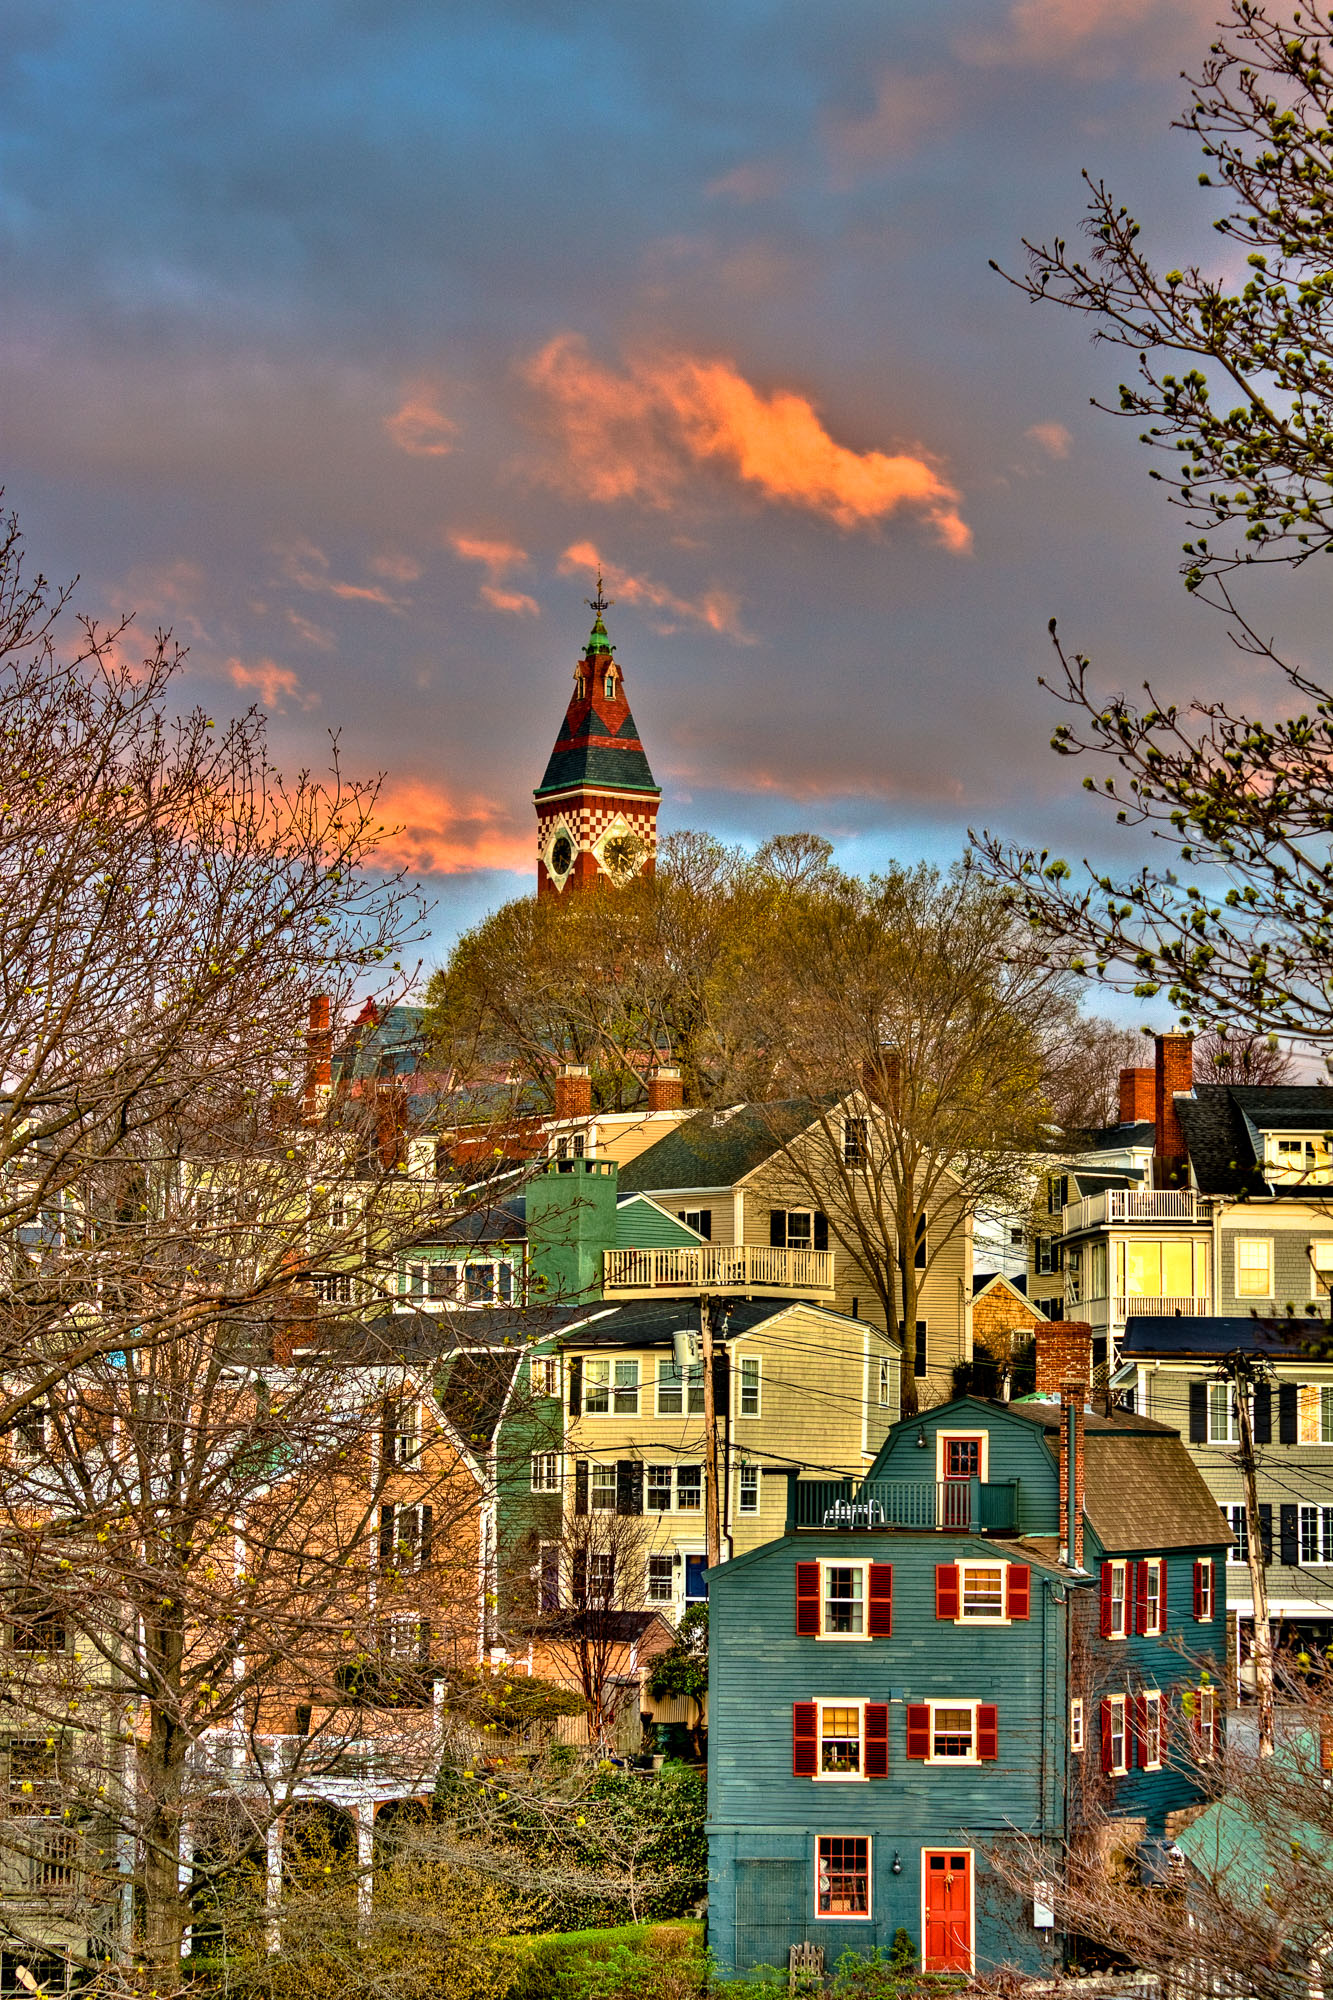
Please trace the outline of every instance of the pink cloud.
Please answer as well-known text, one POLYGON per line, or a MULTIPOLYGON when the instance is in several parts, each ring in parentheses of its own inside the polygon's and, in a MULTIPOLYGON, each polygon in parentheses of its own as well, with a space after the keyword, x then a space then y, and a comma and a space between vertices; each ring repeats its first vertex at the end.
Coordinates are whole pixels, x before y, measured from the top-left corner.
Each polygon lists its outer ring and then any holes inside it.
POLYGON ((939 131, 954 91, 941 77, 924 77, 890 69, 881 72, 876 82, 874 107, 862 118, 843 117, 828 121, 826 135, 830 150, 845 166, 865 167, 880 161, 912 155, 925 137, 939 131))
POLYGON ((392 442, 401 450, 410 455, 431 457, 445 455, 453 450, 458 427, 439 407, 439 389, 432 384, 416 384, 408 393, 398 410, 384 419, 384 426, 392 442))
POLYGON ((1024 434, 1054 459, 1068 458, 1072 441, 1071 433, 1065 426, 1057 422, 1041 422, 1028 427, 1024 434))
POLYGON ((754 644, 754 638, 740 625, 737 601, 733 594, 714 588, 693 599, 682 598, 650 578, 633 575, 604 559, 591 541, 584 541, 567 547, 558 563, 561 575, 579 574, 587 576, 600 572, 614 598, 669 613, 669 619, 657 621, 656 629, 668 633, 677 629, 671 618, 706 627, 741 644, 754 644))
POLYGON ((388 551, 373 559, 370 566, 374 573, 399 582, 411 582, 420 578, 423 565, 413 556, 400 552, 388 551))
POLYGON ((538 616, 540 608, 535 599, 528 594, 507 587, 507 579, 511 570, 528 565, 529 558, 523 549, 510 542, 454 531, 448 535, 449 545, 461 560, 480 564, 486 572, 486 580, 479 586, 479 598, 496 610, 515 615, 538 616))
POLYGON ((639 356, 620 375, 593 359, 580 336, 559 335, 527 363, 526 379, 544 398, 561 456, 545 475, 600 501, 634 498, 666 506, 691 467, 717 466, 770 502, 802 508, 847 530, 871 527, 904 510, 924 518, 945 548, 960 554, 971 546, 971 533, 958 510, 959 495, 924 451, 858 451, 833 439, 810 400, 795 391, 760 392, 730 362, 680 355, 639 356))
POLYGON ((535 872, 535 829, 520 831, 495 803, 484 794, 457 796, 433 782, 405 775, 386 781, 377 801, 384 828, 375 846, 376 857, 383 867, 432 874, 454 874, 479 869, 494 869, 523 874, 535 872))
POLYGON ((307 709, 318 705, 319 695, 302 691, 301 679, 293 670, 283 667, 269 659, 262 659, 250 665, 232 657, 224 664, 224 671, 234 686, 244 691, 256 693, 263 707, 283 713, 289 700, 307 709))
POLYGON ((298 538, 280 550, 282 570, 287 579, 306 591, 327 593, 343 601, 370 603, 400 613, 403 605, 380 586, 359 585, 334 577, 328 557, 322 550, 304 538, 298 538))
POLYGON ((1002 26, 974 33, 965 31, 955 39, 956 52, 966 61, 983 66, 1051 67, 1070 63, 1085 68, 1089 58, 1118 41, 1127 41, 1136 59, 1158 60, 1164 43, 1169 50, 1193 46, 1200 32, 1213 29, 1218 13, 1217 0, 1012 0, 1002 26))

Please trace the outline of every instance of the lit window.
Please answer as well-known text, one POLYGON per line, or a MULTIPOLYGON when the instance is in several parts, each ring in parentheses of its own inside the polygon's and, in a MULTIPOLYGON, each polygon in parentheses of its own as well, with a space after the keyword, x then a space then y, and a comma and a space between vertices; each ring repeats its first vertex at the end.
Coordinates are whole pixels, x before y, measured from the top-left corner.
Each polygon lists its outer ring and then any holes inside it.
POLYGON ((674 1596, 674 1567, 672 1554, 650 1554, 647 1565, 646 1592, 647 1601, 651 1603, 672 1603, 674 1596))
POLYGON ((861 1742, 861 1708, 857 1705, 820 1705, 820 1774, 828 1776, 859 1777, 862 1769, 861 1742))
POLYGON ((824 1590, 824 1612, 822 1629, 825 1636, 860 1636, 864 1634, 864 1571, 861 1565, 824 1564, 823 1568, 824 1590))
POLYGON ((1237 1238, 1235 1244, 1236 1296, 1267 1298, 1273 1296, 1273 1245, 1271 1239, 1255 1239, 1237 1238))
POLYGON ((1213 1443, 1234 1444, 1238 1442, 1238 1417, 1233 1390, 1229 1383, 1209 1384, 1208 1397, 1208 1442, 1213 1443))
POLYGON ((739 1471, 739 1496, 738 1507, 741 1515, 753 1515, 759 1513, 759 1468, 755 1466, 742 1466, 739 1471))
POLYGON ((614 1464, 594 1464, 590 1467, 590 1504, 592 1511, 615 1511, 617 1498, 617 1485, 616 1468, 614 1464))
POLYGON ((646 1494, 645 1501, 646 1511, 662 1513, 671 1511, 673 1483, 671 1464, 648 1464, 646 1471, 646 1494))
POLYGON ((701 1465, 682 1465, 676 1468, 676 1502, 678 1511, 701 1511, 703 1494, 703 1469, 701 1465))
POLYGON ((559 1487, 559 1467, 558 1454, 554 1452, 539 1452, 531 1455, 531 1490, 541 1492, 556 1492, 559 1487))
POLYGON ((1005 1614, 1004 1593, 1004 1567, 1000 1565, 984 1565, 960 1563, 960 1614, 962 1619, 1002 1620, 1005 1614))
POLYGON ((937 1761, 972 1761, 974 1744, 974 1710, 972 1705, 950 1706, 932 1704, 931 1743, 931 1758, 937 1761))
POLYGON ((870 1841, 869 1837, 821 1836, 817 1844, 816 1869, 816 1911, 819 1916, 869 1917, 870 1913, 870 1841))
POLYGON ((1084 1704, 1082 1698, 1073 1698, 1070 1705, 1069 1735, 1071 1752, 1080 1753, 1085 1749, 1084 1704))
POLYGON ((760 1361, 758 1357, 744 1357, 740 1363, 740 1415, 758 1417, 760 1413, 760 1361))

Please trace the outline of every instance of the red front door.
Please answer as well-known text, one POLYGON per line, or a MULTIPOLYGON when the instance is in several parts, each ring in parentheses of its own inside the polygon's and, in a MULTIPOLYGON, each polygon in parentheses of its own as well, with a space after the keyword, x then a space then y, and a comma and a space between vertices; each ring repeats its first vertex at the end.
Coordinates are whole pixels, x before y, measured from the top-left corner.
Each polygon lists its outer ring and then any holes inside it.
POLYGON ((937 1851, 923 1850, 922 1861, 925 1878, 925 1938, 924 1969, 927 1973, 938 1972, 972 1971, 971 1934, 970 1854, 955 1850, 937 1851))

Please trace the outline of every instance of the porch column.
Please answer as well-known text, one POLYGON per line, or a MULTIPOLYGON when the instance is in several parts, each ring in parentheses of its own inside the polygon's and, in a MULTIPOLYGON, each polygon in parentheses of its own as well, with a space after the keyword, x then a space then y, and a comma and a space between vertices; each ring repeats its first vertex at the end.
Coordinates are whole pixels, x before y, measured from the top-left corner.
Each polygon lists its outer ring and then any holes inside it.
POLYGON ((368 1801, 355 1809, 358 1874, 358 1915, 362 1922, 368 1920, 372 1910, 373 1890, 374 1805, 368 1801))
MULTIPOLYGON (((192 1876, 194 1852, 193 1826, 184 1820, 180 1827, 178 1865, 178 1884, 182 1897, 187 1896, 192 1876)), ((192 1926, 188 1924, 183 1928, 180 1951, 182 1959, 189 1955, 192 1944, 192 1926)))

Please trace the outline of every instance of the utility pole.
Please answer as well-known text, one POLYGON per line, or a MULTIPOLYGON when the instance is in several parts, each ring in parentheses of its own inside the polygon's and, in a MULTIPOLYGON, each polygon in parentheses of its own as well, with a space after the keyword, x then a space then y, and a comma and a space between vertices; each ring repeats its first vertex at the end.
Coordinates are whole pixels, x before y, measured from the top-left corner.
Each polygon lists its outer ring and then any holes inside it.
POLYGON ((711 1302, 705 1294, 700 1297, 705 1433, 705 1467, 704 1471, 707 1557, 709 1568, 720 1563, 721 1551, 719 1468, 717 1418, 713 1365, 714 1357, 713 1314, 711 1302))
POLYGON ((1239 1358, 1233 1363, 1230 1379, 1237 1410, 1239 1446, 1238 1455, 1243 1482, 1247 1530, 1247 1552, 1253 1599, 1253 1657, 1258 1728, 1258 1746, 1260 1757, 1272 1757, 1275 1749, 1275 1707, 1272 1644, 1266 1584, 1266 1552, 1263 1545, 1258 1500, 1250 1395, 1255 1371, 1239 1358))

